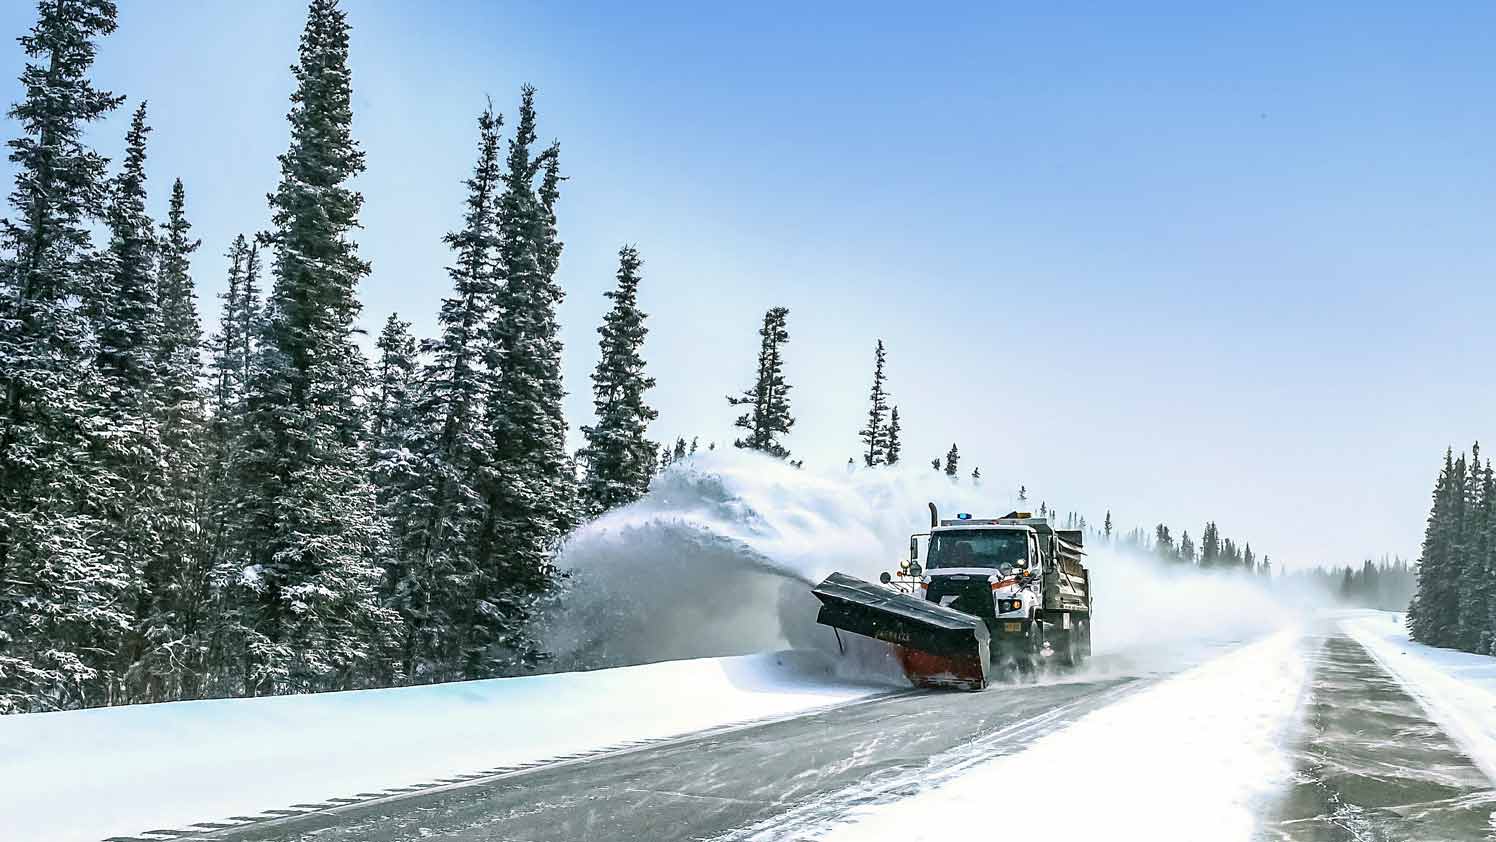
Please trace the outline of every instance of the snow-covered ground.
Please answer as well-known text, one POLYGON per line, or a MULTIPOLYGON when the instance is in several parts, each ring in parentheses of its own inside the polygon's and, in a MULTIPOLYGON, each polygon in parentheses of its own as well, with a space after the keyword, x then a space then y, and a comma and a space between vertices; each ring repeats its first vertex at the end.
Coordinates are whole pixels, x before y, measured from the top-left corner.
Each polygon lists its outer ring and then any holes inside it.
POLYGON ((1367 649, 1378 662, 1398 679, 1409 693, 1420 701, 1438 723, 1470 754, 1471 758, 1492 780, 1496 782, 1496 657, 1477 655, 1423 645, 1409 640, 1404 614, 1387 612, 1364 612, 1344 618, 1340 623, 1349 635, 1367 649))
POLYGON ((835 679, 827 662, 815 653, 785 653, 665 662, 636 667, 395 689, 241 700, 203 701, 0 717, 0 820, 6 840, 91 841, 159 828, 181 828, 193 823, 435 780, 444 777, 799 712, 867 697, 890 688, 835 679))
POLYGON ((1095 712, 1016 753, 984 761, 908 798, 855 810, 846 821, 827 828, 820 838, 837 842, 912 842, 995 835, 1005 838, 1041 838, 1060 828, 1073 838, 1228 841, 1250 839, 1262 808, 1289 785, 1294 769, 1285 749, 1309 671, 1299 632, 1291 628, 1188 671, 1095 712))

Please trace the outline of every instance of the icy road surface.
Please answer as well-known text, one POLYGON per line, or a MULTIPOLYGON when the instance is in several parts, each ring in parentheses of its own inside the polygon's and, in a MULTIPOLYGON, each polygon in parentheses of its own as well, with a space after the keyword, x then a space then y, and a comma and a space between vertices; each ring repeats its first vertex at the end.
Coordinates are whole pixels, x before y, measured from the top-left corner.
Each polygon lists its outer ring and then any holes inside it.
POLYGON ((1173 664, 1131 663, 1121 656, 1100 657, 1084 675, 1035 685, 1001 686, 982 693, 909 692, 859 701, 795 717, 453 784, 378 802, 323 809, 213 835, 169 837, 287 842, 402 842, 406 840, 529 842, 624 839, 789 842, 968 838, 1000 816, 1006 828, 1034 830, 1062 821, 1086 838, 1169 840, 1286 840, 1290 842, 1496 840, 1496 790, 1471 756, 1344 627, 1328 623, 1248 642, 1179 652, 1173 664))
POLYGON ((1142 662, 1121 654, 1096 658, 1087 673, 1039 684, 998 686, 982 693, 910 691, 861 700, 806 715, 495 775, 371 803, 303 809, 283 820, 258 823, 213 835, 157 837, 314 842, 381 842, 396 840, 671 840, 757 837, 764 826, 795 827, 812 834, 860 804, 898 798, 922 781, 992 757, 1016 754, 1046 735, 1062 731, 1086 715, 1154 686, 1165 677, 1238 647, 1237 643, 1182 648, 1165 662, 1153 656, 1142 662))

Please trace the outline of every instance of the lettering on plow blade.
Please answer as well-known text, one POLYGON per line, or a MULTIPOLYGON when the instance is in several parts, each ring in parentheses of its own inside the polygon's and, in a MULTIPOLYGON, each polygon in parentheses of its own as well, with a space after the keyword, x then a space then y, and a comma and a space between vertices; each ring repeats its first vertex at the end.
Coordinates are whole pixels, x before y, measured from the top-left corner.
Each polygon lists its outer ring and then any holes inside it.
POLYGON ((822 604, 817 617, 817 623, 898 645, 900 662, 911 681, 920 686, 951 686, 966 689, 982 689, 987 685, 991 669, 990 632, 980 618, 839 573, 832 573, 812 591, 822 604))

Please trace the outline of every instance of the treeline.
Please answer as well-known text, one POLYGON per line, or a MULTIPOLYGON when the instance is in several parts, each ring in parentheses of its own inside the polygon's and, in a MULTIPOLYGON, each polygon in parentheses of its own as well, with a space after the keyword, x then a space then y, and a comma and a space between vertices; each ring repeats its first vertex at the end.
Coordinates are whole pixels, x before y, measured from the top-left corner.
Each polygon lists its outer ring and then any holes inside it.
POLYGON ((1418 563, 1416 591, 1408 607, 1408 627, 1413 638, 1427 644, 1496 656, 1496 475, 1488 458, 1483 463, 1478 443, 1466 454, 1455 455, 1448 449, 1433 489, 1433 498, 1418 563))
POLYGON ((336 0, 310 0, 288 118, 291 138, 269 206, 269 230, 232 242, 219 331, 203 336, 190 266, 199 242, 191 236, 185 185, 174 182, 166 219, 158 225, 147 212, 148 113, 144 102, 134 110, 119 170, 84 142, 87 127, 124 103, 89 80, 97 40, 117 27, 113 0, 42 0, 35 27, 19 40, 27 56, 9 156, 18 170, 0 240, 0 712, 379 686, 507 674, 543 658, 528 630, 533 603, 557 581, 549 563, 561 537, 581 519, 643 494, 661 453, 644 433, 653 417, 640 349, 647 332, 636 298, 641 262, 636 249, 623 247, 592 383, 596 416, 578 453, 566 452, 558 327, 560 147, 537 142, 535 90, 524 88, 508 138, 492 107, 478 115, 476 154, 459 227, 449 235, 451 294, 441 302, 437 337, 418 340, 398 315, 384 322, 372 363, 357 345, 358 282, 371 271, 352 238, 363 198, 347 185, 365 166, 351 127, 348 21, 336 0))
MULTIPOLYGON (((643 259, 633 246, 622 247, 591 381, 594 416, 576 452, 567 452, 558 323, 560 147, 539 144, 535 90, 523 87, 511 129, 491 105, 478 114, 475 154, 458 228, 447 235, 451 289, 438 308, 436 337, 418 338, 397 313, 384 320, 371 361, 359 346, 357 285, 371 270, 352 238, 363 197, 348 184, 365 166, 352 130, 349 23, 337 0, 309 0, 288 116, 291 137, 270 202, 268 230, 232 241, 217 333, 204 337, 190 264, 201 243, 191 236, 185 185, 177 179, 160 225, 147 213, 148 113, 144 102, 134 111, 119 169, 83 141, 87 128, 125 102, 90 81, 97 40, 117 27, 114 0, 40 0, 36 25, 24 37, 23 99, 9 111, 20 132, 9 144, 17 176, 0 233, 0 713, 398 685, 514 674, 546 658, 531 626, 537 603, 566 583, 551 563, 565 535, 583 521, 641 497, 659 471, 696 453, 700 440, 650 441, 645 316, 637 304, 643 259)), ((794 425, 784 367, 788 309, 766 312, 753 384, 727 402, 740 410, 736 445, 790 460, 784 438, 794 425)), ((896 413, 888 454, 898 460, 896 413)))
MULTIPOLYGON (((1200 531, 1198 541, 1186 530, 1181 532, 1176 540, 1172 527, 1159 523, 1151 530, 1138 528, 1116 535, 1115 540, 1118 545, 1141 553, 1153 555, 1168 563, 1208 570, 1234 571, 1265 576, 1272 575, 1272 562, 1268 555, 1258 556, 1248 541, 1240 542, 1222 535, 1214 521, 1208 521, 1200 531)), ((1104 540, 1113 541, 1111 514, 1108 510, 1099 534, 1104 540)), ((1084 520, 1080 519, 1081 526, 1076 528, 1084 528, 1084 520)))
POLYGON ((1287 581, 1297 589, 1325 594, 1349 606, 1395 611, 1404 610, 1414 592, 1416 583, 1416 568, 1403 558, 1384 557, 1378 560, 1367 559, 1359 566, 1316 567, 1293 571, 1286 576, 1287 581))

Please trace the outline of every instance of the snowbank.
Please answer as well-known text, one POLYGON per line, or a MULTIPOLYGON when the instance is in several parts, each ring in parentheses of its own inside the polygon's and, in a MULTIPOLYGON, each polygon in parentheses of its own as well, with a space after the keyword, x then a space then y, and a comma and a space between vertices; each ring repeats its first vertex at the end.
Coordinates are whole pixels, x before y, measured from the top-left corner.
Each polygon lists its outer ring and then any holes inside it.
POLYGON ((1068 838, 1230 841, 1252 838, 1255 814, 1290 782, 1294 767, 1283 748, 1309 671, 1298 632, 1287 629, 1097 711, 1066 728, 1040 739, 1024 751, 980 763, 954 778, 899 801, 853 810, 850 823, 829 827, 819 838, 836 842, 914 842, 997 835, 1006 838, 1043 838, 1058 832, 1068 838))
POLYGON ((658 663, 647 666, 406 688, 241 700, 218 700, 0 717, 0 811, 7 838, 64 842, 127 835, 395 787, 767 717, 781 716, 866 697, 888 688, 835 681, 825 660, 812 653, 785 653, 658 663))
POLYGON ((1367 649, 1378 662, 1398 679, 1409 693, 1420 701, 1435 720, 1470 753, 1472 761, 1496 782, 1496 658, 1428 646, 1411 641, 1405 626, 1405 614, 1389 612, 1365 612, 1341 619, 1341 625, 1349 635, 1367 649))

